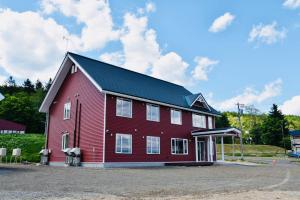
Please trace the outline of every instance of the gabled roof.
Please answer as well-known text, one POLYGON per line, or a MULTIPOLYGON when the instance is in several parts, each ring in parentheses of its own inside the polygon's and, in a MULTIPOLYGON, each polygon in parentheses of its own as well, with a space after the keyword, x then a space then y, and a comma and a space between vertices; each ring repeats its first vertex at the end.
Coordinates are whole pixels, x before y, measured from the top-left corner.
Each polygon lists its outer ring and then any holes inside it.
POLYGON ((0 119, 0 130, 12 130, 21 131, 25 131, 26 127, 25 125, 10 121, 4 119, 0 119))
POLYGON ((300 130, 296 130, 292 131, 289 131, 289 134, 292 136, 300 136, 300 130))
POLYGON ((193 107, 196 102, 198 101, 202 103, 203 103, 204 108, 205 108, 211 111, 211 108, 210 107, 201 93, 197 93, 199 94, 193 94, 185 97, 187 102, 190 107, 193 107))
POLYGON ((224 128, 208 129, 210 130, 205 129, 195 130, 191 132, 192 136, 208 136, 212 135, 217 136, 215 135, 224 136, 233 136, 240 137, 241 133, 241 130, 238 129, 233 127, 227 127, 229 128, 224 128))
MULTIPOLYGON (((176 106, 182 108, 190 109, 190 106, 186 99, 187 95, 188 96, 194 95, 185 88, 179 85, 175 84, 159 79, 146 75, 115 66, 106 63, 69 52, 66 56, 80 68, 83 72, 94 84, 98 89, 104 92, 111 93, 126 95, 133 97, 141 98, 146 100, 168 104, 176 106)), ((196 109, 199 111, 210 113, 214 115, 220 115, 217 111, 213 109, 204 109, 196 109)), ((42 111, 45 110, 42 105, 40 110, 42 111)), ((49 92, 51 92, 52 87, 51 87, 49 92)), ((65 70, 60 69, 61 72, 65 70)))

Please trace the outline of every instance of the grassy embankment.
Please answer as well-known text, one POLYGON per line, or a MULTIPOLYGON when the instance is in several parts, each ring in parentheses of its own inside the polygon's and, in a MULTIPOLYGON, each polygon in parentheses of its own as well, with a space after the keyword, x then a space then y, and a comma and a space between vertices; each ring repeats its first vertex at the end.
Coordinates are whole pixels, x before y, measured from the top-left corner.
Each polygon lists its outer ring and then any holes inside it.
POLYGON ((12 153, 12 149, 17 148, 21 148, 22 152, 22 159, 23 161, 34 162, 39 162, 40 158, 39 154, 40 150, 44 147, 45 137, 43 134, 23 134, 25 135, 20 134, 16 134, 10 135, 11 134, 3 135, 0 135, 0 148, 7 148, 7 151, 8 161, 10 161, 10 157, 12 153))
MULTIPOLYGON (((283 148, 275 146, 267 145, 244 145, 244 154, 245 156, 260 157, 267 157, 280 156, 284 155, 285 151, 283 148)), ((224 144, 224 147, 225 155, 231 156, 232 154, 232 144, 224 144)), ((235 144, 235 155, 238 156, 240 155, 240 146, 239 144, 235 144)), ((222 145, 218 144, 217 149, 218 154, 220 155, 221 153, 221 146, 222 145)))

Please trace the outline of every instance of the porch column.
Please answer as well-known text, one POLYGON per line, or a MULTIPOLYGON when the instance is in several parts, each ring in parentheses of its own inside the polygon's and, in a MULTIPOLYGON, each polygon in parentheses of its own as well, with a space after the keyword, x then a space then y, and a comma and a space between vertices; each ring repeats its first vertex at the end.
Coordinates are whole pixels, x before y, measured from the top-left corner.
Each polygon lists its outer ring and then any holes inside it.
POLYGON ((233 135, 232 137, 232 152, 233 160, 235 157, 235 139, 233 135))
POLYGON ((222 161, 224 161, 225 160, 224 155, 224 140, 222 135, 221 137, 221 147, 222 161))
POLYGON ((199 162, 198 157, 198 137, 195 137, 195 143, 196 157, 196 162, 199 162))
POLYGON ((210 148, 210 161, 213 162, 213 144, 212 137, 210 134, 209 139, 210 146, 209 144, 210 148))

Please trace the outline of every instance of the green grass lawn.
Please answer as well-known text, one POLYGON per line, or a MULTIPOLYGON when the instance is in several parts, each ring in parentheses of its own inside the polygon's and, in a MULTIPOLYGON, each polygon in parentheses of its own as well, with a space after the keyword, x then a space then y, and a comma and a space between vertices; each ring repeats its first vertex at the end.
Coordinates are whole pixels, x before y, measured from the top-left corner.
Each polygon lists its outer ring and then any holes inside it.
MULTIPOLYGON (((267 157, 278 156, 282 155, 286 152, 285 151, 283 148, 275 146, 267 145, 244 145, 244 155, 247 156, 267 157)), ((225 155, 232 155, 232 144, 224 144, 225 155)), ((240 155, 240 146, 239 144, 235 144, 235 155, 238 156, 240 155)), ((217 146, 217 151, 220 156, 221 153, 221 146, 219 143, 217 146)))
POLYGON ((0 148, 7 148, 8 161, 10 160, 10 156, 12 153, 12 149, 17 148, 21 148, 22 152, 22 159, 23 161, 34 162, 39 162, 40 158, 39 154, 40 150, 44 147, 45 140, 45 136, 42 134, 11 134, 13 135, 8 134, 6 135, 2 134, 1 136, 0 134, 0 148))

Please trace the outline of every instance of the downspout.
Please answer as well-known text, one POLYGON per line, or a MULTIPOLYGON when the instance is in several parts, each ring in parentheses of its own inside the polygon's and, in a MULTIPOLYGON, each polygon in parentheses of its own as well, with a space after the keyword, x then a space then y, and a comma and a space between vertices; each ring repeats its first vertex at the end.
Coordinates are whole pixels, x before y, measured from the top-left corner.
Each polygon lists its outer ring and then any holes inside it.
POLYGON ((49 121, 50 119, 49 114, 49 110, 46 114, 45 129, 45 133, 44 134, 46 138, 45 139, 45 149, 48 149, 48 141, 49 127, 49 121))
POLYGON ((76 136, 77 128, 77 123, 78 119, 77 121, 78 115, 78 99, 76 99, 76 109, 75 120, 75 124, 73 138, 73 148, 77 147, 76 142, 76 138, 77 134, 76 136))
POLYGON ((78 118, 79 116, 78 125, 78 135, 77 146, 79 149, 80 145, 80 136, 81 122, 81 103, 79 103, 79 114, 78 118))

